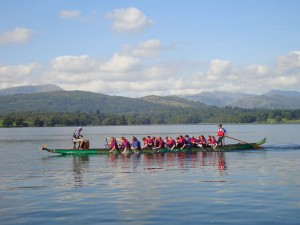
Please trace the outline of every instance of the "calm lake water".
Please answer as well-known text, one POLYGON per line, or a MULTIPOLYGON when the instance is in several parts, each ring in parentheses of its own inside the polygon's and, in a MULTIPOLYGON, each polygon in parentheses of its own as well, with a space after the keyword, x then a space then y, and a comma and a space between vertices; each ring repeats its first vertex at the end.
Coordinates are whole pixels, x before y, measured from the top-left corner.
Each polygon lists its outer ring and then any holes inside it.
MULTIPOLYGON (((61 156, 38 150, 40 146, 46 144, 54 148, 72 148, 71 136, 76 127, 58 128, 0 128, 0 224, 130 224, 280 224, 300 224, 300 125, 224 125, 231 136, 249 142, 256 142, 266 136, 267 142, 264 149, 230 152, 200 152, 196 154, 164 154, 119 156, 111 155, 95 155, 78 157, 72 156, 61 156)), ((105 143, 105 136, 125 136, 129 138, 134 135, 140 138, 145 135, 168 136, 176 137, 180 134, 203 135, 216 134, 217 125, 169 125, 167 126, 118 126, 84 127, 83 132, 84 138, 90 140, 90 147, 102 147, 105 143)), ((228 138, 225 143, 236 143, 228 138)))

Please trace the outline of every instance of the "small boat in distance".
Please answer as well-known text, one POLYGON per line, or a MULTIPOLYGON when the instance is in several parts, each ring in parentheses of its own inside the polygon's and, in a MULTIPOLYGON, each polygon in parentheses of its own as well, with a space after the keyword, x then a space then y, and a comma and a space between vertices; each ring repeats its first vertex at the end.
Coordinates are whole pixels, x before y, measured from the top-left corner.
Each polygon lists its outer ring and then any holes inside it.
MULTIPOLYGON (((176 148, 172 149, 167 148, 161 149, 144 149, 136 151, 131 151, 126 153, 126 154, 135 153, 147 154, 160 153, 176 153, 187 152, 185 153, 192 152, 213 151, 217 152, 238 151, 256 149, 261 149, 264 147, 260 146, 266 142, 266 138, 265 138, 260 141, 256 143, 245 143, 245 142, 234 144, 230 144, 223 146, 218 146, 217 148, 213 149, 212 147, 208 146, 204 148, 199 147, 195 147, 180 149, 176 148)), ((121 154, 123 150, 115 150, 111 153, 109 148, 104 148, 72 149, 61 149, 49 148, 45 145, 40 147, 40 150, 44 150, 51 153, 55 153, 63 155, 71 155, 94 154, 121 154)))

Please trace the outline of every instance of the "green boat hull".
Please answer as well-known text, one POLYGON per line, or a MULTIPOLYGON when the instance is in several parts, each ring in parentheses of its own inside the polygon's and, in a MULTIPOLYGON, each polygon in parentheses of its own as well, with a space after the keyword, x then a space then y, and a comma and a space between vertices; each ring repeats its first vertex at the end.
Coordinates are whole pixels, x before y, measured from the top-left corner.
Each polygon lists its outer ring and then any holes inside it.
MULTIPOLYGON (((202 148, 198 147, 189 148, 181 149, 172 149, 172 150, 167 148, 163 149, 145 149, 137 151, 138 152, 132 151, 126 152, 126 154, 137 153, 145 154, 162 153, 186 153, 191 152, 212 151, 222 151, 220 152, 233 151, 245 150, 256 149, 261 149, 262 147, 261 145, 265 143, 267 139, 263 138, 260 142, 254 143, 244 143, 232 144, 224 146, 218 146, 215 150, 211 147, 202 148)), ((116 151, 116 150, 112 152, 111 153, 109 149, 102 148, 82 149, 51 149, 44 146, 43 145, 40 149, 51 153, 55 153, 65 155, 72 155, 93 154, 122 154, 122 150, 116 151)))

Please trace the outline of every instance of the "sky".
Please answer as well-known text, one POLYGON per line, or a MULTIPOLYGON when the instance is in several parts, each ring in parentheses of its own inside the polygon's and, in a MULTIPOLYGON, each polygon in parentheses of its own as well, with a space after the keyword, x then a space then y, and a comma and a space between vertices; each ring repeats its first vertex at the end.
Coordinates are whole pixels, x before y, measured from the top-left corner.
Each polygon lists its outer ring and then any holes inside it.
POLYGON ((138 97, 149 95, 178 95, 195 94, 208 91, 212 92, 217 91, 240 92, 256 94, 262 94, 274 89, 288 91, 300 91, 300 1, 296 0, 153 0, 91 0, 87 1, 81 0, 28 0, 24 1, 14 0, 0 0, 0 89, 28 85, 55 84, 66 90, 80 90, 119 96, 138 97))

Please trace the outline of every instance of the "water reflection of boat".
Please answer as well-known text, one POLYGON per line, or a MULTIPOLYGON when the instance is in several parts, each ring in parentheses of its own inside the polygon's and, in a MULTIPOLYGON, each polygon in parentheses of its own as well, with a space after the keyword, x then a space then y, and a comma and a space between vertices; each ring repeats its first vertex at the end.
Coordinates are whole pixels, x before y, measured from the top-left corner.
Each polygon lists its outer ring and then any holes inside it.
POLYGON ((84 169, 88 163, 89 161, 89 156, 87 155, 82 155, 84 156, 77 157, 73 157, 73 169, 74 175, 75 187, 83 187, 83 175, 84 169))
POLYGON ((206 168, 212 167, 216 171, 222 174, 227 170, 226 158, 225 157, 226 152, 182 152, 180 153, 165 153, 147 154, 137 155, 133 154, 129 155, 109 155, 108 159, 110 168, 112 168, 117 171, 122 171, 122 173, 134 173, 139 171, 143 171, 148 174, 153 173, 162 172, 172 170, 187 170, 196 169, 201 167, 206 168))
MULTIPOLYGON (((262 147, 261 145, 265 143, 266 139, 265 138, 260 141, 256 143, 244 143, 230 144, 223 146, 219 146, 215 149, 209 146, 204 148, 197 147, 182 149, 173 149, 173 150, 165 148, 166 149, 144 149, 139 151, 138 153, 179 153, 200 152, 216 152, 237 151, 253 149, 261 149, 262 147)), ((106 148, 102 148, 80 149, 61 149, 49 148, 46 146, 41 146, 40 149, 52 153, 56 153, 64 155, 71 154, 81 155, 84 154, 120 154, 120 151, 115 150, 117 151, 110 152, 110 150, 106 148)))

